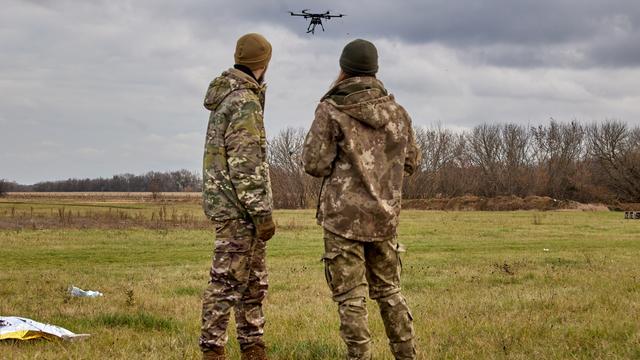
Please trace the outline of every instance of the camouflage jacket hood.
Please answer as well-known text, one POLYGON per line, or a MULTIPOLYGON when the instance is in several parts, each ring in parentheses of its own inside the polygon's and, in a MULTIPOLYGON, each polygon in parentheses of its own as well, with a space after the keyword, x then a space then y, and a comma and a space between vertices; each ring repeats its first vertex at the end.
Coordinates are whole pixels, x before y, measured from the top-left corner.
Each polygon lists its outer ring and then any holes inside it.
POLYGON ((353 77, 345 80, 337 84, 323 97, 321 101, 326 100, 338 110, 376 129, 386 125, 389 121, 389 107, 393 107, 393 96, 387 94, 386 90, 380 81, 373 77, 353 77))
POLYGON ((208 110, 215 111, 230 94, 236 91, 245 90, 255 93, 263 108, 264 106, 264 94, 266 90, 266 85, 257 84, 259 83, 249 75, 237 69, 232 68, 224 72, 212 81, 209 86, 204 101, 204 107, 208 110))
POLYGON ((386 90, 380 81, 372 77, 353 77, 336 84, 322 99, 316 110, 314 121, 305 140, 303 155, 305 171, 313 176, 324 178, 319 200, 317 220, 328 231, 349 239, 363 241, 373 241, 386 240, 395 236, 401 204, 402 186, 404 174, 412 174, 419 161, 419 152, 415 142, 410 118, 407 113, 386 90))
POLYGON ((254 220, 259 217, 270 215, 272 211, 272 197, 268 165, 266 161, 266 135, 263 120, 264 94, 266 86, 260 84, 250 76, 239 70, 233 68, 224 72, 210 83, 204 99, 204 107, 211 111, 206 134, 203 164, 203 206, 206 214, 211 220, 220 221, 236 219, 254 220))

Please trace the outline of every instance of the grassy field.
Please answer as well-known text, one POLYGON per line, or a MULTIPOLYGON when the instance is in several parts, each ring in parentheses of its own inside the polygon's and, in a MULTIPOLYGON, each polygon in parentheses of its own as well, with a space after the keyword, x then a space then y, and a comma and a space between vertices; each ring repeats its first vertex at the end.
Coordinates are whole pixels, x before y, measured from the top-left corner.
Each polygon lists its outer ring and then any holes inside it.
MULTIPOLYGON (((447 212, 403 211, 399 239, 409 248, 403 259, 403 290, 414 313, 420 359, 640 359, 640 221, 624 221, 621 212, 447 212)), ((65 327, 74 332, 93 334, 88 340, 73 342, 30 341, 26 342, 0 341, 0 358, 33 359, 153 358, 170 359, 197 358, 201 295, 206 284, 213 245, 213 232, 205 226, 180 226, 180 221, 172 223, 169 215, 160 223, 155 214, 168 213, 197 224, 203 224, 198 204, 161 205, 152 203, 93 202, 54 199, 0 200, 0 270, 0 316, 21 316, 65 327), (70 285, 104 292, 104 298, 70 298, 65 291, 70 285), (113 217, 123 220, 97 227, 101 218, 113 217), (59 214, 72 212, 67 224, 59 214), (91 222, 77 221, 84 217, 96 220, 91 222), (158 226, 148 226, 152 216, 158 226)), ((345 351, 338 335, 338 315, 325 284, 320 258, 323 250, 321 231, 313 219, 313 211, 277 211, 278 234, 268 244, 270 287, 265 310, 267 316, 266 337, 271 359, 340 359, 345 351)), ((384 331, 375 302, 368 302, 375 359, 390 359, 384 331)), ((240 358, 235 340, 228 347, 232 359, 240 358)))

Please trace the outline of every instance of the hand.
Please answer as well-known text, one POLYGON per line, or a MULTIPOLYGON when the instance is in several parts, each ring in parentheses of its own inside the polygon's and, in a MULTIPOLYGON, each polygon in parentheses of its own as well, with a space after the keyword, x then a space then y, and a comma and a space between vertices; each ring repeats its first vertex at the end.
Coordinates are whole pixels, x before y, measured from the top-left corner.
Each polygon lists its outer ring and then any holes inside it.
POLYGON ((256 231, 256 237, 262 240, 262 241, 266 241, 273 237, 275 233, 276 227, 271 215, 267 215, 265 216, 257 217, 253 219, 256 231))

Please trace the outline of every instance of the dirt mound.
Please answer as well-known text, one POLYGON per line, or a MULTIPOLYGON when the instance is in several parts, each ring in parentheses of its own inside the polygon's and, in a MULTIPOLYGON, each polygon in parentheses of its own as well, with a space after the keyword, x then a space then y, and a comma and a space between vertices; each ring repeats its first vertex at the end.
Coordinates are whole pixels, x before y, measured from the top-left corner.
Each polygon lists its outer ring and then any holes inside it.
POLYGON ((465 211, 500 211, 533 210, 543 211, 554 210, 560 210, 605 211, 610 210, 606 205, 598 204, 584 204, 573 201, 567 201, 554 199, 550 197, 530 196, 523 198, 515 196, 499 196, 490 198, 480 197, 472 195, 466 195, 459 197, 449 198, 419 199, 403 200, 402 206, 407 209, 430 210, 465 211))
POLYGON ((609 208, 612 210, 621 211, 640 211, 640 203, 621 203, 609 208))

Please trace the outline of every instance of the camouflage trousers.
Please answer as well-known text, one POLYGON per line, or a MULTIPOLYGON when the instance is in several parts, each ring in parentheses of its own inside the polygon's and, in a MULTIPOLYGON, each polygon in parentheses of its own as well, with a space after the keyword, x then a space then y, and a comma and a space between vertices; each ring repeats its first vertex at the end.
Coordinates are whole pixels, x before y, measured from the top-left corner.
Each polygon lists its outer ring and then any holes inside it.
POLYGON ((413 318, 405 298, 401 295, 400 283, 401 263, 399 253, 404 251, 395 238, 386 241, 364 242, 347 239, 325 230, 324 234, 325 252, 323 258, 325 265, 325 275, 334 301, 338 303, 340 322, 340 336, 346 344, 348 352, 347 359, 371 359, 370 336, 366 303, 367 288, 370 298, 377 301, 392 353, 396 359, 416 359, 414 339, 413 318))
POLYGON ((215 248, 210 275, 210 280, 203 296, 202 325, 199 344, 203 351, 210 349, 215 346, 223 346, 227 343, 228 337, 226 332, 232 308, 234 309, 237 332, 237 336, 241 349, 256 345, 265 345, 262 339, 265 320, 262 308, 262 303, 267 293, 268 279, 265 260, 266 248, 266 243, 256 238, 253 224, 243 220, 230 220, 225 222, 216 223, 216 233, 215 248))

